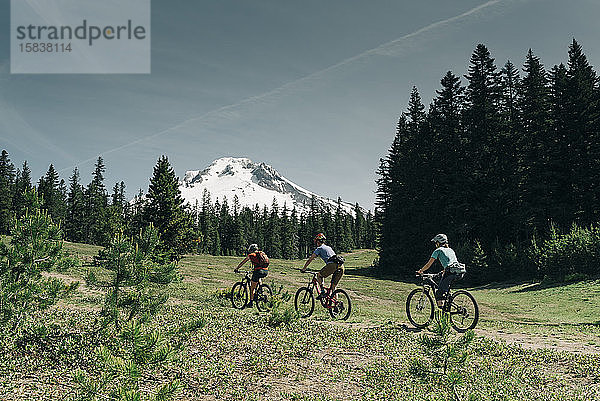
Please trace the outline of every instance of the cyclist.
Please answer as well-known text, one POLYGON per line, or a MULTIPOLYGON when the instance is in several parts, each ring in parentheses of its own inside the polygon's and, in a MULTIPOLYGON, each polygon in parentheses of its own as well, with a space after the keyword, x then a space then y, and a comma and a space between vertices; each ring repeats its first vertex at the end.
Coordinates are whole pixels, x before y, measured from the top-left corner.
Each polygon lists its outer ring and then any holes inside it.
POLYGON ((344 258, 335 254, 335 253, 331 247, 325 244, 326 238, 323 233, 318 233, 314 240, 317 247, 313 252, 301 270, 304 274, 309 264, 317 257, 321 257, 325 264, 325 265, 317 274, 317 278, 322 290, 316 299, 320 299, 327 294, 324 285, 324 278, 332 274, 330 290, 332 294, 344 273, 344 258))
POLYGON ((247 255, 239 264, 233 272, 238 273, 240 268, 249 260, 250 260, 254 268, 251 280, 249 299, 248 307, 253 307, 254 293, 261 279, 265 278, 268 274, 268 258, 264 252, 259 250, 258 244, 251 244, 247 250, 247 255))
POLYGON ((437 260, 439 260, 443 268, 441 275, 441 280, 435 294, 438 307, 442 308, 446 296, 450 289, 451 284, 455 281, 460 279, 464 276, 465 270, 464 264, 459 263, 453 249, 449 247, 448 239, 445 234, 438 234, 430 241, 435 244, 435 248, 428 262, 420 269, 416 273, 420 275, 430 268, 433 263, 437 260))

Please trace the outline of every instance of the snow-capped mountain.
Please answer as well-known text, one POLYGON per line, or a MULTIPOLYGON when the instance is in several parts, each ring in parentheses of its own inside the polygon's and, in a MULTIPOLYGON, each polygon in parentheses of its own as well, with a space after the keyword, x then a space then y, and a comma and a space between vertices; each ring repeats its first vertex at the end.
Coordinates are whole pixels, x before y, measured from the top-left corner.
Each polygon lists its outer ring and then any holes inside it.
MULTIPOLYGON (((205 169, 188 171, 180 183, 180 188, 182 196, 187 203, 194 205, 196 201, 201 205, 204 188, 209 191, 213 202, 217 199, 221 202, 225 196, 230 206, 233 204, 234 196, 238 196, 240 206, 254 207, 257 203, 261 208, 264 204, 270 208, 275 197, 280 210, 285 203, 289 211, 295 206, 298 213, 308 210, 313 195, 318 202, 335 208, 337 204, 336 200, 317 195, 295 184, 284 177, 272 167, 264 163, 256 163, 247 158, 224 157, 216 160, 205 169)), ((353 213, 353 204, 342 202, 343 209, 349 213, 353 213)))

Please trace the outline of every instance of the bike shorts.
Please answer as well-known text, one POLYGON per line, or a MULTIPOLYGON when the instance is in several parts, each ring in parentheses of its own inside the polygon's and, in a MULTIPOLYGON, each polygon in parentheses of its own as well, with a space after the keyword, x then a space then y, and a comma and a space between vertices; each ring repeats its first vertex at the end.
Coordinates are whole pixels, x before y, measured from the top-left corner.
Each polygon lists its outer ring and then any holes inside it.
POLYGON ((319 272, 321 276, 325 278, 332 274, 333 274, 331 281, 333 285, 337 285, 344 273, 344 268, 343 264, 339 265, 336 263, 328 263, 319 272))
POLYGON ((436 300, 444 300, 447 295, 450 289, 452 283, 461 279, 464 275, 464 273, 457 274, 455 273, 447 273, 443 275, 435 294, 436 300))
POLYGON ((254 282, 259 282, 260 279, 267 277, 268 273, 268 270, 266 269, 260 269, 258 270, 254 270, 252 276, 251 281, 254 282))

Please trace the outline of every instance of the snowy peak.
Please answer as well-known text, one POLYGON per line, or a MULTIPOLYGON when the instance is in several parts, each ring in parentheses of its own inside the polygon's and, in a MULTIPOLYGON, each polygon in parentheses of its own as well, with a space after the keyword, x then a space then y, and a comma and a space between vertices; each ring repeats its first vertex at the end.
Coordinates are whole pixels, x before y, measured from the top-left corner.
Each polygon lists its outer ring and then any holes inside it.
MULTIPOLYGON (((317 195, 295 184, 284 177, 271 166, 265 163, 256 163, 247 158, 224 157, 216 160, 203 170, 195 170, 187 171, 180 186, 183 198, 190 204, 201 203, 203 193, 205 189, 209 191, 213 200, 227 198, 228 202, 233 202, 233 198, 237 195, 240 205, 252 207, 257 204, 261 206, 266 205, 270 208, 274 198, 281 209, 285 203, 288 209, 297 208, 298 212, 308 211, 313 195, 321 205, 327 205, 333 208, 337 205, 337 201, 317 195)), ((352 213, 353 205, 342 201, 342 208, 347 212, 352 213)))

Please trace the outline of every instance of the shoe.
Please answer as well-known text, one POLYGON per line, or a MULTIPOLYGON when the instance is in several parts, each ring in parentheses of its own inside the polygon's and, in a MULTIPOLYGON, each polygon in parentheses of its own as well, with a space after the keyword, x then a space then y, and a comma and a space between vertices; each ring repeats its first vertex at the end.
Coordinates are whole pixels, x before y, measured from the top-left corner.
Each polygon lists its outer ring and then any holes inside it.
POLYGON ((324 289, 316 298, 318 300, 320 300, 327 295, 327 293, 324 289))

